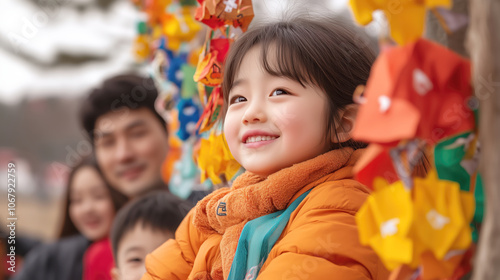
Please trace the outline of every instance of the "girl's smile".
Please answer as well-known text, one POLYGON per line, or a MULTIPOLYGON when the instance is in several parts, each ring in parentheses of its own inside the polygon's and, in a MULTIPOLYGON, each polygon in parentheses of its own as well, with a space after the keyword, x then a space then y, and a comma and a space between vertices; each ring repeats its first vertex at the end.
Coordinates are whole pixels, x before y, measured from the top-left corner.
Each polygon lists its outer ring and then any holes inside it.
POLYGON ((245 147, 250 148, 258 148, 268 144, 273 143, 278 137, 279 139, 279 135, 271 133, 266 132, 261 130, 249 130, 243 134, 242 141, 245 145, 245 147))

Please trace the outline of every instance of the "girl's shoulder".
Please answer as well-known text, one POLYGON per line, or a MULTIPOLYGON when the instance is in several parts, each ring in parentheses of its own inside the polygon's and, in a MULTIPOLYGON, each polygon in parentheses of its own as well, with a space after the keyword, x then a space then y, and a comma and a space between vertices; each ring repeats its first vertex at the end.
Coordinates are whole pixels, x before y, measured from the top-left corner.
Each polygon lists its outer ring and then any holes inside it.
POLYGON ((332 209, 354 214, 359 210, 368 197, 370 192, 367 187, 355 180, 351 179, 345 179, 341 180, 331 181, 324 182, 314 187, 304 200, 302 203, 303 210, 314 209, 332 209))

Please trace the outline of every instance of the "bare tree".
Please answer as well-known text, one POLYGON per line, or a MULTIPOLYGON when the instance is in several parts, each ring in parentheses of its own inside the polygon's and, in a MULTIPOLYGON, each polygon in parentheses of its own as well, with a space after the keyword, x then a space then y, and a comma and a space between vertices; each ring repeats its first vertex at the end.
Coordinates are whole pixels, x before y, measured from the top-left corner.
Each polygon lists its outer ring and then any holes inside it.
POLYGON ((476 254, 473 275, 473 280, 500 279, 500 202, 500 186, 500 146, 497 141, 500 137, 500 92, 499 88, 500 82, 500 55, 497 54, 500 49, 500 19, 497 14, 500 10, 500 0, 483 0, 477 1, 455 0, 453 11, 471 15, 468 29, 451 34, 447 34, 439 26, 438 20, 432 15, 428 16, 426 36, 465 56, 470 56, 472 62, 473 76, 473 82, 476 96, 480 102, 480 120, 479 125, 481 149, 483 151, 480 164, 480 172, 482 176, 486 202, 486 209, 479 240, 479 246, 476 254))
MULTIPOLYGON (((433 13, 429 12, 427 17, 425 37, 435 41, 447 47, 457 53, 465 57, 468 57, 468 54, 464 44, 467 31, 466 27, 449 34, 441 27, 439 20, 435 17, 433 13)), ((467 15, 469 10, 469 1, 461 0, 454 0, 451 12, 467 15)))
POLYGON ((480 171, 483 179, 486 203, 486 210, 481 231, 473 276, 473 280, 500 279, 500 182, 500 146, 497 142, 500 138, 500 91, 495 81, 500 81, 500 56, 498 52, 500 48, 500 19, 498 15, 500 11, 500 0, 495 0, 470 1, 470 15, 471 19, 467 41, 474 71, 473 76, 476 96, 480 101, 480 138, 482 154, 480 166, 480 171))

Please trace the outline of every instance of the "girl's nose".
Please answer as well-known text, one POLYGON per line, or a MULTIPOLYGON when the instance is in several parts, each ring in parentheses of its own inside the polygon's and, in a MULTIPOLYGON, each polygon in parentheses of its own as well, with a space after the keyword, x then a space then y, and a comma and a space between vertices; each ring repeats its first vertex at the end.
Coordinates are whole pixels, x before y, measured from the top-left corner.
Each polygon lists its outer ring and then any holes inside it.
POLYGON ((267 117, 265 105, 261 103, 255 102, 254 102, 250 104, 249 105, 244 115, 242 120, 244 124, 254 123, 259 122, 263 122, 267 121, 267 117))
POLYGON ((94 203, 92 199, 85 199, 85 200, 82 206, 82 209, 85 214, 87 214, 93 211, 94 205, 93 205, 94 203))

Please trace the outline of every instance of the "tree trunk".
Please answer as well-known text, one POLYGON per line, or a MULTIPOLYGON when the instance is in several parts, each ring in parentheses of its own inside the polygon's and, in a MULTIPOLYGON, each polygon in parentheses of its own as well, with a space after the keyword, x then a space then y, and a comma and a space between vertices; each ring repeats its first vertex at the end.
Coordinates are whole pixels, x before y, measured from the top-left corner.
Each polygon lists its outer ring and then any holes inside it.
POLYGON ((500 180, 500 146, 498 142, 500 138, 500 58, 499 52, 500 48, 500 0, 477 0, 470 2, 470 23, 467 41, 472 62, 474 86, 476 95, 480 103, 480 122, 479 127, 480 131, 481 155, 480 171, 483 181, 486 200, 485 204, 486 210, 479 240, 479 245, 476 257, 473 280, 500 279, 500 190, 499 186, 500 180))
MULTIPOLYGON (((451 34, 447 34, 440 24, 438 20, 431 11, 427 13, 425 36, 427 38, 437 42, 440 44, 445 46, 457 53, 465 57, 469 56, 465 47, 465 39, 467 31, 467 28, 465 27, 451 34)), ((469 1, 463 0, 453 0, 453 6, 451 10, 453 12, 466 15, 469 13, 469 1)))

